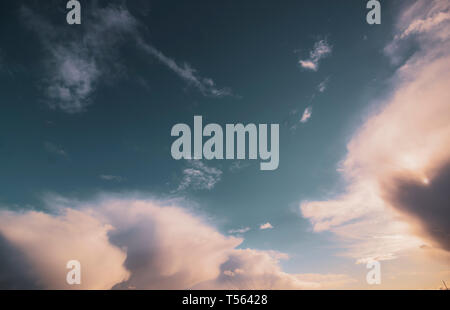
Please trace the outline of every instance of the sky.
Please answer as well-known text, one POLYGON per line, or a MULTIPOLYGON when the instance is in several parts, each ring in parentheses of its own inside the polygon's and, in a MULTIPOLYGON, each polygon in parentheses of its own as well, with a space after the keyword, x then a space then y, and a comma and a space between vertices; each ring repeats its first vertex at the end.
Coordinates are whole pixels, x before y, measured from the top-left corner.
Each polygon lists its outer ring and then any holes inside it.
POLYGON ((190 1, 81 1, 81 25, 69 25, 66 21, 66 1, 1 1, 0 19, 0 288, 78 289, 438 289, 450 281, 450 225, 449 221, 450 145, 450 3, 445 0, 381 1, 381 24, 368 25, 366 1, 213 1, 200 0, 190 1), (270 171, 260 170, 260 160, 215 160, 173 159, 171 128, 180 122, 194 128, 194 116, 203 116, 203 124, 279 124, 279 167, 270 171), (71 286, 66 283, 67 261, 79 260, 82 272, 81 285, 71 286), (375 260, 381 265, 381 284, 370 286, 366 280, 367 263, 375 260))

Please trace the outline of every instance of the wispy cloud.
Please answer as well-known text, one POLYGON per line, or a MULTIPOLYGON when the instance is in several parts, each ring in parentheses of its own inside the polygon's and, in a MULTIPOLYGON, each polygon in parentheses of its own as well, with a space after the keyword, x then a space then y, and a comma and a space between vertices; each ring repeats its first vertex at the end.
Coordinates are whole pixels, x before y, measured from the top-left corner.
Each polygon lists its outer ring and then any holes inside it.
POLYGON ((262 230, 271 229, 273 229, 274 228, 270 222, 266 222, 268 223, 261 224, 259 228, 262 230))
POLYGON ((49 142, 45 142, 44 145, 46 151, 50 153, 56 154, 61 156, 66 157, 68 156, 67 152, 61 147, 53 143, 49 142))
POLYGON ((312 107, 310 106, 308 107, 304 110, 304 111, 302 116, 300 120, 301 123, 305 123, 309 121, 309 120, 312 116, 312 107))
MULTIPOLYGON (((448 27, 448 21, 450 21, 450 12, 442 12, 442 11, 423 19, 417 19, 412 22, 400 35, 396 35, 395 39, 398 40, 404 39, 414 34, 419 34, 428 32, 439 26, 448 27)), ((445 31, 444 29, 441 30, 445 31)))
POLYGON ((250 166, 250 163, 246 161, 241 160, 237 160, 230 165, 229 170, 234 173, 235 173, 246 168, 250 166))
POLYGON ((317 90, 321 93, 325 92, 326 89, 328 85, 329 79, 329 77, 328 77, 322 81, 317 87, 317 90))
POLYGON ((109 181, 120 182, 124 181, 124 178, 120 176, 110 175, 100 175, 100 177, 102 180, 109 181))
POLYGON ((96 8, 88 11, 89 15, 83 19, 83 28, 81 32, 69 32, 66 28, 53 25, 26 6, 21 8, 22 16, 29 28, 37 34, 47 54, 47 59, 44 61, 48 72, 44 81, 49 105, 54 108, 58 108, 67 113, 73 113, 82 112, 92 101, 92 96, 101 79, 109 69, 115 67, 116 59, 114 46, 121 41, 125 34, 135 33, 137 24, 134 18, 125 10, 111 6, 107 8, 96 8))
POLYGON ((125 68, 117 56, 117 48, 127 40, 135 40, 137 47, 158 60, 190 85, 196 88, 205 96, 220 97, 231 95, 232 91, 228 88, 219 88, 212 79, 203 77, 191 66, 186 63, 180 65, 157 49, 150 43, 145 40, 141 30, 146 28, 126 8, 111 5, 105 8, 100 8, 95 5, 90 8, 83 22, 81 31, 76 33, 67 31, 67 28, 55 26, 44 19, 27 7, 21 7, 22 16, 29 28, 37 34, 47 54, 45 62, 47 69, 46 77, 44 81, 48 103, 52 108, 58 108, 67 113, 76 113, 84 111, 88 105, 92 103, 93 96, 98 85, 107 78, 108 83, 125 68))
POLYGON ((251 230, 251 228, 249 227, 244 227, 246 228, 232 229, 227 232, 230 234, 242 234, 247 232, 251 230))
POLYGON ((320 60, 328 56, 332 53, 332 46, 328 43, 326 39, 322 39, 324 40, 320 40, 315 43, 313 49, 310 51, 309 58, 305 59, 299 60, 299 64, 300 64, 302 68, 309 70, 316 71, 318 70, 320 60))
MULTIPOLYGON (((131 288, 142 289, 290 289, 327 288, 329 280, 334 279, 344 285, 353 280, 347 275, 290 274, 282 270, 279 261, 289 259, 287 254, 269 250, 237 249, 244 239, 221 235, 206 219, 172 202, 163 202, 150 199, 105 194, 85 203, 63 198, 64 204, 60 204, 61 199, 48 199, 49 206, 56 212, 49 214, 34 211, 22 212, 0 210, 0 237, 9 244, 9 251, 15 251, 20 258, 10 264, 24 268, 23 260, 27 262, 26 268, 32 270, 31 279, 16 280, 16 288, 28 288, 36 283, 40 289, 127 289, 131 288), (83 275, 81 285, 73 287, 60 280, 66 278, 66 270, 54 266, 65 266, 68 260, 78 258, 82 265, 83 275)), ((7 274, 12 266, 2 266, 7 274)))
POLYGON ((197 160, 187 160, 188 167, 183 170, 183 177, 179 185, 177 190, 180 191, 188 189, 199 190, 210 190, 221 180, 222 172, 221 170, 213 167, 209 167, 201 161, 197 160))
POLYGON ((200 76, 194 68, 187 63, 183 63, 182 65, 177 64, 176 61, 168 57, 151 45, 147 43, 139 37, 138 41, 141 48, 149 54, 156 58, 158 60, 181 78, 191 85, 197 88, 203 95, 207 96, 218 97, 222 97, 232 95, 231 89, 227 88, 218 88, 213 80, 209 78, 205 78, 200 76))

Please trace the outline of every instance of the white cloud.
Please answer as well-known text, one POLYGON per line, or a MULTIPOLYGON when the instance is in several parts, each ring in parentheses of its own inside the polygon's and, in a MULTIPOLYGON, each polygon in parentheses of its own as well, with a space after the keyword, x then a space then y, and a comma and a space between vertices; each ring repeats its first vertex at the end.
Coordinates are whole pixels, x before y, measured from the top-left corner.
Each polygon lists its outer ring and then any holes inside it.
POLYGON ((310 106, 306 108, 300 120, 301 123, 305 123, 309 121, 308 120, 312 117, 312 107, 310 106))
POLYGON ((309 58, 307 59, 299 60, 299 64, 300 64, 302 68, 314 71, 318 70, 320 60, 328 56, 332 53, 332 46, 325 40, 320 40, 315 43, 313 48, 310 52, 309 58))
POLYGON ((261 230, 272 229, 273 229, 273 225, 272 227, 271 223, 267 222, 268 223, 261 224, 260 227, 261 230))
POLYGON ((183 170, 183 177, 179 185, 177 190, 181 191, 190 188, 196 190, 210 190, 221 180, 222 172, 221 170, 213 167, 209 167, 201 161, 197 160, 187 160, 188 167, 183 170))
POLYGON ((327 283, 322 283, 321 276, 327 279, 330 275, 319 275, 315 278, 310 275, 290 274, 283 272, 279 264, 279 259, 288 259, 288 255, 274 251, 261 251, 250 249, 236 249, 244 241, 240 238, 223 236, 203 218, 171 202, 162 202, 135 196, 103 195, 90 201, 82 202, 58 197, 47 200, 49 207, 58 213, 52 215, 34 211, 24 212, 0 211, 0 237, 5 238, 11 246, 20 250, 30 263, 41 288, 68 288, 65 281, 67 260, 79 258, 82 269, 82 286, 73 288, 93 289, 97 288, 178 289, 198 288, 203 289, 235 288, 240 289, 284 289, 325 288, 327 283))
POLYGON ((299 63, 303 68, 308 69, 313 71, 317 71, 318 64, 310 60, 300 60, 299 63))

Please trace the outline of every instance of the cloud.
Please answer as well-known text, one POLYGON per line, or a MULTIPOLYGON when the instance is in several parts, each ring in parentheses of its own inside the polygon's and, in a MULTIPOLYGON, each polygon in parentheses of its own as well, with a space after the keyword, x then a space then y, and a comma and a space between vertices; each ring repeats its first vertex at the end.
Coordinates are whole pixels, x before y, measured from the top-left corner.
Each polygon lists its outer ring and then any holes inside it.
POLYGON ((0 234, 0 253, 3 253, 0 256, 0 289, 5 290, 30 289, 38 289, 39 285, 37 278, 33 271, 32 267, 23 255, 23 253, 12 245, 0 234), (3 254, 7 252, 7 255, 3 254))
POLYGON ((8 289, 14 284, 17 288, 32 287, 44 288, 123 289, 184 289, 193 288, 206 289, 233 288, 245 289, 258 288, 284 289, 323 288, 319 274, 314 281, 310 275, 302 275, 312 280, 301 280, 302 276, 283 272, 279 264, 279 259, 288 259, 288 255, 274 251, 262 251, 251 249, 237 249, 243 239, 222 235, 201 216, 177 205, 175 201, 164 202, 133 195, 127 197, 111 194, 104 194, 94 199, 83 202, 57 197, 47 199, 50 209, 54 210, 53 214, 31 211, 0 211, 0 250, 4 251, 0 257, 16 257, 10 266, 1 266, 7 270, 30 270, 30 274, 22 274, 22 283, 17 283, 17 279, 0 275, 0 284, 8 289), (82 287, 69 287, 66 283, 66 262, 73 259, 80 260, 82 273, 82 287))
MULTIPOLYGON (((28 287, 32 284, 45 289, 69 289, 70 287, 66 282, 66 275, 68 271, 66 267, 67 262, 74 259, 80 261, 82 268, 82 274, 81 285, 77 288, 102 289, 108 289, 118 282, 124 281, 128 276, 128 272, 123 266, 126 256, 122 250, 108 242, 108 233, 112 227, 103 224, 88 213, 70 209, 63 209, 59 215, 52 215, 31 211, 25 213, 1 211, 0 222, 0 234, 14 249, 22 254, 21 259, 28 261, 35 279, 30 283, 15 284, 21 288, 28 287)), ((3 256, 10 253, 2 253, 3 256)))
MULTIPOLYGON (((185 209, 172 205, 161 205, 151 201, 139 200, 109 200, 101 204, 100 211, 106 221, 116 228, 110 235, 111 242, 121 248, 127 248, 127 258, 124 265, 131 273, 130 277, 126 282, 116 284, 115 288, 123 289, 136 287, 142 289, 185 289, 205 280, 213 278, 218 275, 220 265, 227 260, 229 253, 243 241, 238 238, 223 236, 199 216, 195 216, 185 209)), ((97 204, 93 207, 98 210, 99 206, 97 204)))
POLYGON ((82 112, 92 101, 92 96, 100 80, 108 73, 109 69, 115 67, 116 58, 114 52, 116 46, 126 36, 135 32, 137 25, 135 19, 125 10, 111 6, 107 8, 96 8, 89 10, 89 14, 83 19, 82 32, 69 32, 67 28, 54 26, 27 7, 21 7, 22 16, 29 28, 35 32, 46 52, 47 56, 45 63, 47 70, 44 82, 49 105, 54 108, 58 108, 67 113, 73 113, 82 112))
MULTIPOLYGON (((397 71, 392 80, 393 91, 384 104, 370 116, 349 142, 347 156, 343 161, 340 169, 348 183, 346 192, 334 198, 320 201, 303 201, 300 206, 303 216, 311 220, 315 231, 330 230, 339 236, 345 243, 347 250, 345 254, 355 258, 359 262, 363 262, 370 258, 393 259, 406 250, 417 249, 425 243, 448 251, 449 230, 450 226, 444 221, 449 217, 448 197, 449 176, 450 146, 450 95, 448 91, 450 80, 450 41, 441 41, 442 35, 437 27, 426 27, 427 34, 416 39, 420 47, 397 71)), ((435 9, 443 7, 448 10, 448 1, 431 1, 427 3, 418 0, 413 8, 420 4, 421 10, 405 10, 400 18, 403 22, 407 20, 412 25, 432 14, 439 14, 435 9)), ((407 25, 398 30, 403 33, 402 29, 413 29, 407 25)))
POLYGON ((318 70, 320 60, 328 56, 332 53, 332 46, 326 41, 328 40, 320 40, 315 43, 313 48, 310 52, 309 59, 299 60, 299 64, 300 64, 302 68, 309 70, 316 71, 318 70))
POLYGON ((288 259, 288 255, 274 251, 261 251, 250 249, 240 249, 234 251, 220 268, 220 275, 213 280, 204 282, 192 287, 195 289, 216 289, 227 290, 256 289, 283 289, 287 290, 304 289, 324 289, 336 286, 342 287, 355 281, 350 277, 346 275, 292 274, 283 272, 279 265, 279 261, 283 259, 288 259))
POLYGON ((260 227, 261 230, 272 229, 273 229, 273 227, 268 221, 267 223, 261 224, 260 227))
POLYGON ((418 19, 411 23, 408 27, 404 32, 396 36, 396 40, 400 40, 410 36, 414 34, 419 34, 426 33, 430 31, 434 28, 439 26, 443 26, 448 27, 448 21, 450 21, 450 12, 439 12, 424 19, 418 19))
POLYGON ((48 103, 52 108, 58 108, 67 113, 78 113, 84 111, 92 102, 96 88, 103 81, 108 83, 123 72, 124 68, 117 55, 118 46, 129 40, 134 40, 139 49, 154 57, 188 83, 196 88, 205 96, 220 97, 231 95, 231 90, 227 88, 218 88, 212 79, 201 77, 196 70, 187 64, 181 66, 158 50, 145 40, 142 33, 146 28, 128 10, 122 7, 111 5, 105 8, 98 7, 94 4, 87 12, 79 32, 68 31, 66 27, 58 27, 48 22, 26 6, 21 9, 22 16, 29 28, 36 33, 46 52, 47 58, 45 62, 47 70, 46 77, 44 81, 48 103))
POLYGON ((179 185, 177 190, 180 191, 185 190, 189 188, 196 190, 211 190, 221 179, 222 171, 216 168, 208 166, 201 161, 197 160, 189 160, 187 163, 188 167, 183 170, 183 177, 179 185))
POLYGON ((322 81, 317 87, 317 90, 321 93, 325 92, 326 89, 329 81, 329 77, 328 77, 322 81))
POLYGON ((230 234, 242 234, 248 232, 250 229, 250 227, 244 227, 246 228, 232 229, 227 232, 230 234))
POLYGON ((110 175, 100 175, 100 177, 102 180, 109 181, 121 182, 125 179, 120 176, 110 175))
POLYGON ((69 156, 68 155, 66 151, 60 147, 50 142, 46 142, 45 141, 44 146, 47 152, 59 155, 65 157, 69 156))
POLYGON ((181 78, 191 85, 195 86, 204 96, 221 97, 233 95, 231 89, 227 88, 217 88, 214 81, 212 79, 199 76, 196 70, 187 63, 185 63, 182 65, 177 64, 174 60, 168 57, 158 50, 151 45, 139 38, 138 41, 140 47, 146 52, 154 57, 159 61, 166 66, 175 73, 181 78))
POLYGON ((415 45, 411 44, 417 40, 422 49, 430 51, 430 45, 448 42, 450 35, 450 4, 444 0, 417 0, 409 6, 404 8, 402 13, 396 26, 396 33, 393 40, 385 47, 384 51, 391 59, 392 63, 399 64, 408 53, 408 49, 415 45))
POLYGON ((312 117, 312 107, 310 106, 305 109, 303 114, 300 120, 301 123, 305 123, 309 121, 308 120, 312 117))

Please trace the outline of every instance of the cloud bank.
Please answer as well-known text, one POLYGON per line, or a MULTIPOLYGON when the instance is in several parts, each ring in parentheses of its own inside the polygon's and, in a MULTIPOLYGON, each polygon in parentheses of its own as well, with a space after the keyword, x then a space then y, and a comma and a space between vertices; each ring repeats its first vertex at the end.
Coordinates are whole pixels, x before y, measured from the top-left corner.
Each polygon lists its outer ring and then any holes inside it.
POLYGON ((261 288, 282 289, 327 288, 323 280, 333 276, 346 283, 352 283, 352 279, 345 275, 314 275, 296 275, 283 272, 279 264, 279 259, 288 259, 288 255, 273 251, 264 251, 236 248, 242 243, 242 239, 221 234, 202 217, 172 202, 163 202, 150 199, 105 194, 87 202, 82 202, 58 198, 47 200, 54 214, 31 211, 24 212, 0 211, 0 243, 1 257, 12 257, 9 261, 5 259, 0 280, 2 288, 89 289, 185 289, 191 288, 206 289, 235 288, 242 289, 261 288), (66 262, 74 259, 81 262, 81 286, 70 286, 66 284, 66 262), (22 274, 14 272, 19 268, 22 274))
POLYGON ((392 259, 405 250, 419 248, 424 242, 448 251, 450 236, 448 193, 450 182, 449 168, 450 158, 450 94, 447 89, 450 84, 450 47, 448 26, 443 32, 444 17, 449 11, 449 1, 417 1, 414 5, 403 11, 394 40, 388 45, 389 55, 398 59, 403 58, 400 40, 409 35, 420 47, 398 70, 392 81, 393 91, 383 106, 369 117, 365 123, 356 133, 348 144, 348 153, 340 168, 348 183, 347 192, 333 199, 318 201, 303 201, 300 206, 303 216, 311 220, 315 231, 331 230, 346 242, 346 254, 362 262, 368 259, 392 259))

